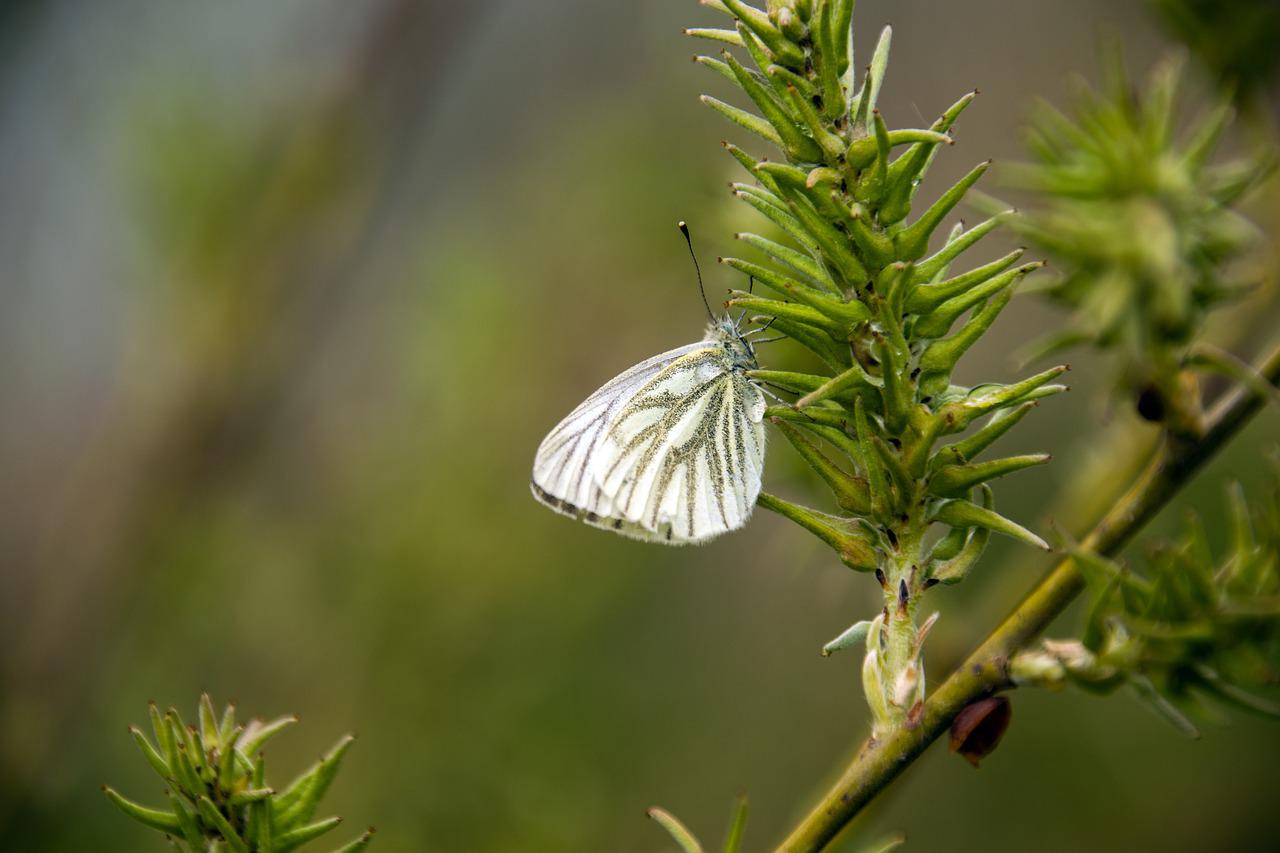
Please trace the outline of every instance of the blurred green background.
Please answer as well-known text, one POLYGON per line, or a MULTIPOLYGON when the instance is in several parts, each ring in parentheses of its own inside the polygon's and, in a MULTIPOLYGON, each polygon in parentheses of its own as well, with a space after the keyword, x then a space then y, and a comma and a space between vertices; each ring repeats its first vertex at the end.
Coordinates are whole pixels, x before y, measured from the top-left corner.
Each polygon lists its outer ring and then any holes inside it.
MULTIPOLYGON (((642 810, 661 803, 709 839, 719 838, 734 794, 750 793, 749 849, 775 842, 827 784, 866 730, 854 656, 821 659, 821 644, 877 606, 873 582, 843 569, 803 533, 765 512, 740 533, 695 550, 640 545, 552 515, 528 496, 531 454, 547 429, 600 382, 639 359, 698 337, 704 317, 675 220, 689 220, 714 294, 737 283, 712 261, 751 218, 725 191, 737 168, 716 143, 732 131, 695 99, 723 83, 688 61, 698 47, 678 31, 717 17, 689 2, 437 2, 309 0, 30 2, 0 5, 0 646, 0 850, 162 850, 162 840, 116 813, 97 790, 106 780, 141 801, 159 802, 163 790, 124 732, 153 699, 191 714, 201 689, 261 716, 297 712, 303 722, 270 749, 271 772, 286 779, 348 729, 360 735, 325 809, 377 829, 378 851, 666 850, 670 843, 642 810)), ((912 850, 1275 850, 1275 784, 1280 728, 1236 715, 1189 743, 1127 697, 1015 694, 1012 731, 979 772, 936 747, 857 824, 859 839, 906 828, 912 850)), ((923 125, 970 87, 983 91, 932 172, 933 196, 979 160, 1018 158, 1017 129, 1035 94, 1062 100, 1069 72, 1092 70, 1099 33, 1120 34, 1132 68, 1143 69, 1168 43, 1140 2, 861 0, 854 20, 864 56, 884 22, 896 30, 883 107, 892 125, 923 125)), ((1072 395, 1047 402, 1010 441, 1009 450, 1050 449, 1055 464, 1000 484, 999 504, 1042 531, 1077 468, 1144 432, 1107 393, 1107 367, 1076 356, 1072 395)), ((934 674, 957 661, 1031 584, 1047 560, 1000 541, 967 585, 934 593, 944 615, 931 641, 934 674)), ((1260 485, 1259 449, 1276 438, 1280 417, 1271 410, 1160 521, 1167 526, 1194 505, 1217 527, 1221 484, 1230 476, 1260 485)), ((1030 297, 1020 299, 961 368, 961 380, 1012 378, 1010 351, 1053 325, 1056 315, 1030 297)), ((1256 299, 1219 322, 1218 336, 1246 351, 1277 324, 1256 299)), ((817 500, 790 449, 775 441, 767 485, 798 500, 817 500)), ((1280 200, 1257 199, 1249 213, 1274 235, 1280 200)), ((973 261, 1006 249, 995 239, 973 261)))

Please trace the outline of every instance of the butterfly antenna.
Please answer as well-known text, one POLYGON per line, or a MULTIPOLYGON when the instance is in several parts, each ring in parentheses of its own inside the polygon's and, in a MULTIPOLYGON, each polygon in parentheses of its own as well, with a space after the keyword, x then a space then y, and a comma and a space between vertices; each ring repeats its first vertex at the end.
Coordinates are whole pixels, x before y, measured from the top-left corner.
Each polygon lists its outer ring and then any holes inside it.
POLYGON ((716 322, 716 317, 710 307, 705 291, 699 265, 694 251, 692 246, 690 233, 687 224, 683 221, 679 221, 678 226, 686 241, 695 269, 701 297, 709 317, 712 322, 716 322))

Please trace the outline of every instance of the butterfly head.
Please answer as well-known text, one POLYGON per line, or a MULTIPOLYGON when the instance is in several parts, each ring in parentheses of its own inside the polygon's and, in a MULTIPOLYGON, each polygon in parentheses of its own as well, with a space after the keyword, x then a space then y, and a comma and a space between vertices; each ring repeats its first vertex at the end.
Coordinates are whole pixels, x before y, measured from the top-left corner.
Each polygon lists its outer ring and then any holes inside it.
POLYGON ((724 317, 709 324, 705 339, 711 341, 716 341, 725 351, 734 367, 744 370, 752 370, 758 367, 755 351, 751 344, 740 332, 736 323, 730 317, 724 317))

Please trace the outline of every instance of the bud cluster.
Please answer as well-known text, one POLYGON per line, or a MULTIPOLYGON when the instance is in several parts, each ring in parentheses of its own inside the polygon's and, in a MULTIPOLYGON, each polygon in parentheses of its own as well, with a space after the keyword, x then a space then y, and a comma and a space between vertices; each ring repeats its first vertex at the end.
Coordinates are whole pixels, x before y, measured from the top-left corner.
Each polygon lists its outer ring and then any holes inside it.
POLYGON ((1178 134, 1178 92, 1182 62, 1170 59, 1155 66, 1144 89, 1135 91, 1117 54, 1108 64, 1098 92, 1083 83, 1077 85, 1071 117, 1042 102, 1025 139, 1033 161, 1008 167, 1004 174, 1011 186, 1033 192, 1039 200, 1033 208, 1010 222, 1012 228, 1055 261, 1052 273, 1041 274, 1042 292, 1074 313, 1064 331, 1041 343, 1041 355, 1082 341, 1119 353, 1121 387, 1135 397, 1142 416, 1165 423, 1176 433, 1198 435, 1202 420, 1196 381, 1186 372, 1188 348, 1210 309, 1236 297, 1257 280, 1257 273, 1232 267, 1257 240, 1258 230, 1230 206, 1268 174, 1276 159, 1272 153, 1215 164, 1211 158, 1234 113, 1226 100, 1178 134))
POLYGON ((1179 542, 1155 549, 1146 561, 1147 572, 1135 573, 1087 551, 1073 554, 1093 594, 1082 637, 1075 641, 1044 640, 1039 647, 1022 652, 1009 663, 1011 676, 1017 683, 1056 687, 1068 682, 1102 693, 1128 685, 1185 733, 1197 732, 1187 713, 1203 695, 1256 712, 1280 717, 1280 705, 1253 691, 1274 689, 1280 674, 1280 489, 1252 511, 1237 485, 1227 492, 1232 532, 1227 555, 1214 559, 1199 519, 1192 515, 1179 542))
MULTIPOLYGON (((355 738, 347 734, 309 769, 280 792, 268 785, 261 750, 268 740, 298 719, 290 715, 268 722, 252 719, 246 724, 237 723, 233 704, 218 716, 207 693, 199 702, 198 724, 186 725, 173 707, 162 715, 153 702, 149 708, 155 743, 135 726, 129 731, 149 764, 165 780, 170 809, 155 809, 130 801, 108 786, 102 787, 108 798, 126 814, 145 825, 165 833, 177 849, 195 852, 228 851, 235 853, 288 853, 329 832, 342 821, 337 817, 313 820, 320 801, 337 774, 341 759, 355 738)), ((372 829, 338 849, 336 853, 352 853, 369 845, 372 829)))
POLYGON ((1018 280, 1042 264, 1021 262, 1021 250, 959 273, 951 269, 956 259, 1007 217, 1002 213, 966 230, 961 223, 947 231, 942 224, 990 164, 982 163, 920 211, 916 193, 938 150, 953 143, 949 130, 977 92, 964 95, 927 128, 890 129, 877 104, 888 61, 891 30, 885 28, 860 81, 856 79, 850 28, 854 0, 775 0, 763 11, 736 0, 703 0, 730 18, 730 27, 689 29, 690 36, 744 49, 743 59, 728 50, 695 59, 742 90, 755 112, 703 95, 708 106, 780 150, 786 162, 764 160, 726 142, 726 147, 752 180, 731 185, 733 194, 773 223, 783 241, 747 232, 736 236, 764 259, 721 258, 771 292, 772 297, 737 291, 729 302, 809 350, 823 367, 812 373, 754 370, 755 380, 799 394, 796 404, 770 407, 769 417, 830 488, 840 512, 824 513, 763 493, 759 504, 791 519, 826 542, 850 569, 876 573, 886 600, 879 619, 851 629, 872 643, 864 676, 879 732, 903 723, 924 693, 916 610, 921 593, 938 583, 957 583, 972 568, 993 531, 1046 549, 1042 539, 994 510, 989 480, 1048 460, 1042 453, 977 462, 977 457, 1043 398, 1066 389, 1053 381, 1067 368, 1059 366, 1013 384, 955 385, 950 377, 958 361, 984 334, 1009 302, 1018 280), (934 524, 948 529, 935 543, 926 534, 934 524), (982 427, 947 444, 984 417, 982 427))

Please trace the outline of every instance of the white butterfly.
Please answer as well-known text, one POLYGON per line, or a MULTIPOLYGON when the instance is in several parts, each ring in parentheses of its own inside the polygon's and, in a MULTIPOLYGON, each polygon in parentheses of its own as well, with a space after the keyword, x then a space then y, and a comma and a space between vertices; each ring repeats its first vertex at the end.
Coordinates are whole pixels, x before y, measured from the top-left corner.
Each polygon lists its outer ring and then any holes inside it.
POLYGON ((674 544, 700 543, 746 524, 760 491, 765 452, 764 395, 745 373, 757 367, 754 348, 727 317, 709 325, 703 340, 653 357, 615 377, 590 396, 549 433, 536 453, 531 486, 535 498, 558 512, 637 539, 674 544))

